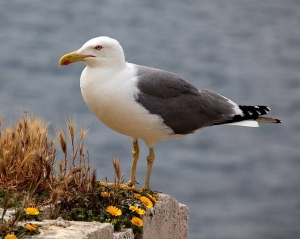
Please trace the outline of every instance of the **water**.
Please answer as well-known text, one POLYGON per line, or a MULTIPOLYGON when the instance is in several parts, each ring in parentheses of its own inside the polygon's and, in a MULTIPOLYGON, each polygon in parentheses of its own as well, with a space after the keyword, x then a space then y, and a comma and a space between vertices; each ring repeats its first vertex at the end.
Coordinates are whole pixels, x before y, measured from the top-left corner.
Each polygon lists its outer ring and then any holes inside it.
MULTIPOLYGON (((64 128, 65 118, 76 114, 78 125, 90 127, 86 140, 94 166, 98 168, 98 178, 112 177, 111 158, 117 155, 123 159, 123 172, 128 181, 130 171, 131 143, 129 138, 118 134, 107 128, 94 117, 85 104, 80 94, 79 79, 84 64, 77 64, 59 68, 58 61, 63 54, 76 50, 90 38, 105 35, 118 39, 122 44, 128 61, 159 68, 180 74, 199 88, 208 88, 218 92, 241 104, 267 104, 272 110, 270 115, 284 120, 282 125, 264 125, 258 129, 238 127, 212 127, 179 140, 172 140, 157 144, 155 148, 157 159, 154 165, 151 184, 152 188, 170 194, 189 207, 190 211, 189 231, 191 239, 253 239, 300 239, 300 128, 299 124, 300 112, 300 2, 295 0, 245 0, 163 1, 113 0, 107 1, 40 1, 36 0, 18 1, 1 1, 0 16, 0 110, 8 118, 16 118, 24 108, 51 122, 54 131, 57 127, 64 128)), ((141 144, 142 151, 138 169, 138 180, 143 183, 146 165, 147 148, 141 144)))

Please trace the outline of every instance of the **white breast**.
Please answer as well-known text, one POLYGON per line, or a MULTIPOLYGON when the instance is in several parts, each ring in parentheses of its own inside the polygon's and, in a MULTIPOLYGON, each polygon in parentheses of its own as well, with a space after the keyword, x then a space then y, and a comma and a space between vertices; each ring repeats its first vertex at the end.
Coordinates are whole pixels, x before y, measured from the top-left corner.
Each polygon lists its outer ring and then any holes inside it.
POLYGON ((148 146, 153 145, 157 142, 165 140, 174 136, 172 130, 164 124, 162 118, 156 115, 152 115, 143 107, 134 100, 134 98, 138 91, 136 85, 137 77, 135 77, 135 66, 132 64, 127 64, 126 68, 121 70, 107 71, 101 69, 85 68, 81 75, 80 84, 83 97, 86 103, 90 109, 105 125, 122 134, 137 138, 140 138, 144 140, 148 146))

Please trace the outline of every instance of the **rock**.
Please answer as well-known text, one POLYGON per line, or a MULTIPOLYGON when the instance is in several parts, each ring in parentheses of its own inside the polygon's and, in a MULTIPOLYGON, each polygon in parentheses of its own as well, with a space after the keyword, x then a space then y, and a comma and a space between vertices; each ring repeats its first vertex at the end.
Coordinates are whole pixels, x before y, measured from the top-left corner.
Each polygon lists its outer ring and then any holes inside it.
POLYGON ((178 201, 168 195, 164 194, 160 194, 159 202, 155 206, 150 212, 150 216, 143 218, 144 224, 143 228, 144 230, 144 235, 143 239, 188 239, 188 215, 189 211, 186 205, 178 203, 178 201))
POLYGON ((23 227, 27 224, 35 225, 39 227, 39 228, 43 227, 44 224, 42 220, 41 222, 39 221, 26 221, 24 222, 20 222, 19 221, 18 226, 23 226, 23 227))
POLYGON ((56 225, 62 227, 66 228, 66 227, 71 225, 69 221, 64 220, 62 217, 58 217, 56 220, 56 225))
POLYGON ((134 235, 131 229, 125 229, 120 232, 114 232, 114 237, 112 238, 117 239, 134 239, 134 235))
POLYGON ((55 220, 43 220, 43 226, 40 230, 41 234, 34 236, 29 236, 23 237, 29 239, 29 238, 40 239, 101 239, 114 239, 113 232, 113 227, 110 223, 88 222, 69 222, 70 225, 64 228, 56 225, 57 221, 55 220))
MULTIPOLYGON (((143 239, 188 239, 188 208, 169 195, 163 194, 159 194, 159 199, 155 207, 147 210, 148 216, 143 216, 143 226, 144 232, 143 239)), ((120 232, 114 232, 112 225, 108 223, 90 222, 69 221, 59 218, 56 220, 43 220, 43 222, 29 222, 35 225, 39 224, 40 235, 30 236, 23 237, 29 239, 104 239, 135 239, 131 229, 125 229, 120 232)))

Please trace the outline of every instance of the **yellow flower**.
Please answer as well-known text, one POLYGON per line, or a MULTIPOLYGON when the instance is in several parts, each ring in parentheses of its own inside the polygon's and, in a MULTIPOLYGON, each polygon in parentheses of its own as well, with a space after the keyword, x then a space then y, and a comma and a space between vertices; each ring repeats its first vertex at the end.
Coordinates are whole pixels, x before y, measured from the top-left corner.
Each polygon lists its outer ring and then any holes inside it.
POLYGON ((38 209, 32 207, 28 207, 25 211, 26 211, 26 214, 31 215, 38 215, 39 213, 38 209))
POLYGON ((9 234, 5 236, 4 239, 19 239, 13 234, 9 234))
POLYGON ((110 193, 108 192, 101 192, 101 196, 104 197, 110 197, 110 193))
POLYGON ((35 225, 28 224, 24 226, 26 227, 25 228, 30 231, 35 231, 38 227, 35 225))
POLYGON ((141 195, 142 194, 135 193, 134 196, 134 198, 139 199, 140 199, 141 195))
POLYGON ((152 201, 155 203, 157 203, 158 202, 156 198, 155 197, 155 196, 148 194, 147 195, 151 200, 152 201))
POLYGON ((106 210, 107 212, 114 216, 118 216, 122 215, 122 211, 118 208, 113 206, 108 206, 106 210))
POLYGON ((143 226, 143 222, 142 219, 141 219, 137 217, 133 217, 131 221, 132 224, 139 227, 143 226))
POLYGON ((129 208, 131 211, 136 211, 137 207, 131 205, 129 208))
POLYGON ((145 213, 145 211, 144 210, 134 206, 130 206, 129 209, 132 211, 136 212, 140 215, 144 215, 145 213))
POLYGON ((145 213, 145 211, 144 210, 139 208, 137 211, 138 214, 140 215, 144 215, 145 213))
POLYGON ((140 199, 144 205, 148 208, 152 208, 153 206, 153 204, 150 199, 144 196, 141 196, 140 199))

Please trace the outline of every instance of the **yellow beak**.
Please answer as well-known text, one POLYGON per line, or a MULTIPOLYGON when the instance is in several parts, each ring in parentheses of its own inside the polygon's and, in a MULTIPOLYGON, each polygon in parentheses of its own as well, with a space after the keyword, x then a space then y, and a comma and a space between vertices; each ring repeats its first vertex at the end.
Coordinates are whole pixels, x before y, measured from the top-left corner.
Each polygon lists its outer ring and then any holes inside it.
POLYGON ((66 54, 60 58, 59 62, 59 66, 63 66, 71 64, 75 62, 82 61, 88 56, 84 55, 81 55, 76 52, 78 51, 76 51, 66 54))

